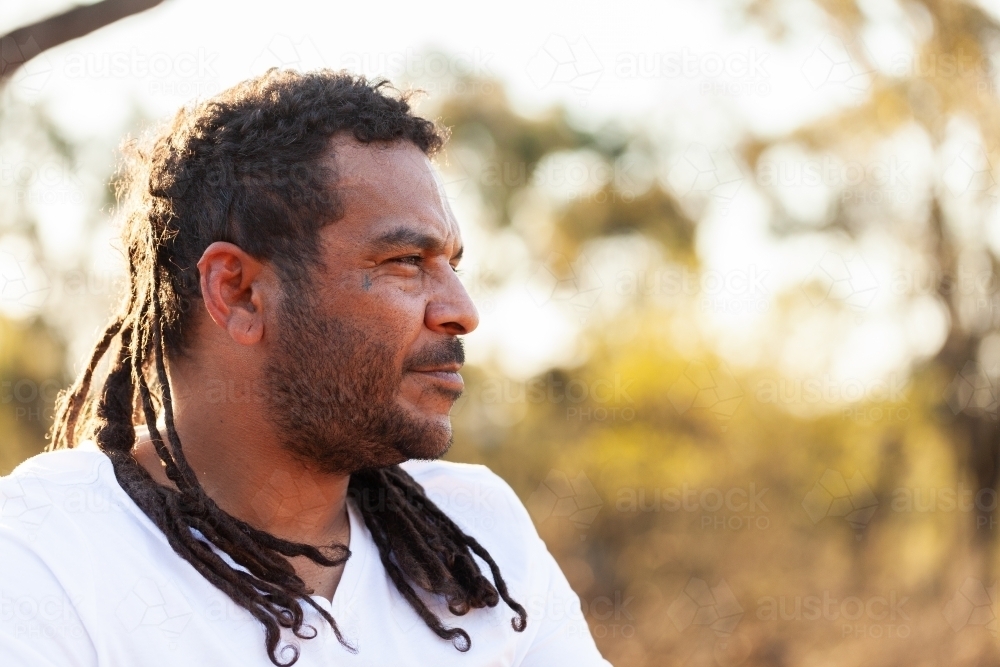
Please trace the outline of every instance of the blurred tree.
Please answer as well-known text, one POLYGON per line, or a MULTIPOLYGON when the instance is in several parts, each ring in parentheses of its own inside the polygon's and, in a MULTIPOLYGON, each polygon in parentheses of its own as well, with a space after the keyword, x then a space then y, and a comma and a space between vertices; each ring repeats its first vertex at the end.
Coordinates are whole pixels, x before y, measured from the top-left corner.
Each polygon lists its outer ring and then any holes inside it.
MULTIPOLYGON (((1000 372, 996 334, 1000 328, 999 247, 995 242, 998 166, 992 156, 1000 145, 1000 102, 995 59, 1000 32, 1000 23, 978 3, 961 0, 912 0, 899 3, 904 22, 896 27, 905 34, 916 36, 914 53, 896 53, 890 62, 876 61, 861 39, 872 9, 861 2, 818 2, 832 23, 827 49, 821 45, 818 57, 828 58, 831 69, 839 46, 848 57, 837 74, 859 94, 857 100, 787 135, 748 141, 743 155, 760 176, 763 158, 778 147, 804 147, 811 155, 824 155, 871 166, 893 137, 905 132, 911 146, 925 142, 936 164, 926 192, 918 190, 908 193, 916 208, 900 211, 892 192, 878 193, 886 184, 866 174, 859 188, 828 182, 837 191, 821 224, 799 219, 773 188, 762 188, 774 206, 773 228, 781 234, 816 233, 857 238, 880 226, 908 246, 911 256, 902 270, 910 297, 931 291, 948 314, 948 334, 938 353, 914 370, 920 376, 940 383, 936 413, 946 420, 963 476, 980 489, 1000 489, 1000 429, 997 407, 1000 372), (920 289, 921 277, 928 277, 931 290, 920 289), (855 75, 849 83, 844 70, 855 75)), ((748 14, 767 25, 778 39, 797 30, 779 4, 765 0, 748 3, 748 14)), ((978 575, 986 582, 996 577, 997 537, 993 530, 972 530, 982 554, 978 575)), ((980 525, 997 520, 995 507, 978 507, 967 520, 980 525)))
MULTIPOLYGON (((997 182, 991 165, 968 160, 968 182, 958 198, 938 173, 926 191, 917 182, 910 195, 920 214, 878 196, 879 182, 828 182, 830 206, 819 223, 799 215, 761 174, 784 148, 871 167, 899 136, 919 148, 923 136, 937 160, 955 143, 955 126, 971 119, 986 147, 1000 147, 995 72, 989 63, 999 36, 995 20, 970 2, 904 3, 911 19, 934 27, 899 72, 880 72, 859 44, 866 20, 862 3, 824 3, 850 56, 838 66, 865 81, 861 95, 828 116, 778 138, 745 137, 741 147, 745 162, 758 174, 754 185, 772 204, 771 226, 779 235, 813 234, 836 241, 883 229, 909 246, 906 297, 921 298, 920 277, 928 275, 949 325, 945 344, 925 362, 917 359, 907 395, 850 405, 850 414, 794 416, 759 389, 774 384, 774 368, 727 378, 709 350, 681 352, 671 346, 671 324, 690 315, 681 304, 665 308, 641 297, 587 330, 590 357, 579 367, 550 370, 526 381, 514 381, 488 369, 469 370, 467 396, 456 410, 455 460, 487 462, 516 488, 580 596, 598 643, 615 665, 691 664, 1000 664, 1000 654, 989 634, 959 634, 951 596, 967 576, 993 583, 996 540, 994 507, 978 502, 971 512, 913 508, 914 493, 998 488, 1000 441, 997 423, 997 245, 988 242, 997 182), (898 635, 867 636, 869 625, 846 625, 826 616, 804 624, 801 611, 767 615, 767 599, 798 604, 811 595, 867 600, 893 596, 910 601, 898 635), (675 611, 688 585, 723 581, 741 602, 737 631, 697 634, 675 611), (837 521, 809 509, 809 498, 829 492, 816 481, 852 472, 871 500, 850 499, 872 511, 861 521, 837 521), (746 513, 705 508, 699 492, 750 491, 764 491, 762 510, 746 513), (624 386, 615 400, 569 399, 566 387, 624 386), (634 599, 630 613, 612 617, 595 612, 595 604, 615 599, 634 599), (688 488, 698 499, 690 509, 669 504, 688 488), (971 290, 958 286, 964 270, 983 279, 971 290)), ((654 180, 622 197, 622 182, 608 179, 604 197, 568 197, 539 214, 537 191, 552 185, 536 178, 548 160, 566 154, 595 156, 607 166, 629 153, 658 158, 643 137, 611 127, 580 131, 560 109, 530 118, 518 116, 495 84, 487 95, 455 95, 439 108, 442 121, 454 129, 448 163, 473 185, 495 230, 515 227, 526 236, 552 222, 557 232, 532 251, 574 254, 586 243, 626 233, 660 242, 668 261, 698 267, 694 241, 698 220, 654 180), (534 207, 535 228, 514 224, 534 207)), ((797 29, 778 2, 748 4, 748 14, 770 26, 779 41, 797 29)), ((780 303, 790 321, 798 316, 794 294, 780 303)))
POLYGON ((69 381, 66 371, 64 345, 51 326, 39 319, 28 321, 12 321, 0 317, 0 440, 0 475, 5 475, 25 459, 41 451, 45 445, 47 432, 52 423, 54 403, 57 394, 69 381))
POLYGON ((0 83, 11 78, 21 66, 44 51, 76 38, 81 37, 121 19, 161 4, 164 0, 103 0, 92 4, 76 6, 60 14, 49 17, 0 36, 0 83))
MULTIPOLYGON (((637 232, 661 241, 674 259, 693 263, 694 222, 656 180, 640 177, 641 166, 654 161, 653 150, 640 132, 630 135, 612 124, 592 131, 576 128, 564 109, 556 107, 537 118, 527 118, 513 111, 500 82, 468 79, 459 81, 461 89, 484 91, 475 95, 453 95, 436 108, 442 123, 454 131, 448 150, 450 165, 464 171, 482 200, 484 212, 496 228, 508 227, 518 214, 518 207, 529 208, 536 205, 527 194, 533 191, 549 189, 559 184, 558 167, 540 174, 539 169, 547 158, 583 153, 599 162, 586 164, 587 175, 575 185, 595 189, 580 193, 559 209, 554 221, 558 235, 544 251, 563 253, 572 259, 587 240, 637 232)), ((562 181, 573 180, 562 173, 562 181)))
MULTIPOLYGON (((68 140, 42 110, 31 108, 8 94, 0 111, 0 123, 4 124, 1 151, 4 158, 4 196, 0 198, 0 236, 5 242, 14 239, 30 249, 31 258, 4 251, 0 259, 0 304, 19 312, 15 319, 0 313, 0 459, 0 475, 5 474, 24 459, 43 450, 57 392, 68 382, 65 343, 59 331, 67 323, 58 321, 58 303, 51 302, 52 279, 69 275, 64 262, 55 262, 42 243, 31 202, 32 188, 41 187, 43 195, 46 186, 37 182, 54 173, 69 179, 76 165, 79 146, 68 140), (44 275, 45 290, 23 295, 28 271, 44 275)), ((87 5, 81 5, 0 36, 0 88, 9 84, 23 65, 46 50, 85 35, 121 19, 161 4, 163 0, 103 0, 87 5)), ((66 284, 60 298, 74 300, 81 287, 66 284)), ((111 201, 111 188, 105 187, 95 209, 111 201)), ((88 258, 82 252, 76 260, 84 267, 88 258)), ((86 284, 88 274, 81 270, 77 278, 86 284)))

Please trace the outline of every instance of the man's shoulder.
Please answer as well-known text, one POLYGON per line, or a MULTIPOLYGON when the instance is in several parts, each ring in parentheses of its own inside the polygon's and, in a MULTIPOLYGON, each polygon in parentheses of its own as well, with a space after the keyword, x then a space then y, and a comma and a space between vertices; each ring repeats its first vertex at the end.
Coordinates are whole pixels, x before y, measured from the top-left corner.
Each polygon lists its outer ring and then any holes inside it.
MULTIPOLYGON (((513 503, 516 507, 524 509, 516 494, 506 481, 485 465, 453 462, 440 460, 410 460, 400 466, 421 485, 429 497, 441 504, 452 506, 460 505, 463 498, 470 497, 474 499, 495 496, 507 503, 513 503)), ((494 508, 481 506, 477 509, 491 510, 494 508)))
POLYGON ((413 459, 402 463, 401 467, 422 485, 426 484, 454 485, 486 484, 502 488, 509 489, 507 483, 498 475, 485 465, 455 462, 442 460, 429 460, 413 459))
POLYGON ((62 449, 40 453, 25 460, 6 476, 0 476, 0 488, 22 484, 26 481, 31 481, 47 487, 70 487, 81 484, 92 484, 98 481, 103 472, 111 471, 111 462, 104 453, 94 447, 81 447, 72 449, 62 449))
POLYGON ((99 467, 104 464, 110 465, 110 461, 99 449, 89 446, 89 442, 83 446, 71 449, 61 449, 43 452, 26 459, 5 476, 0 476, 0 481, 29 477, 36 477, 55 484, 74 483, 92 478, 97 472, 99 467))
MULTIPOLYGON (((106 474, 113 473, 110 460, 99 449, 77 448, 43 452, 31 457, 20 464, 8 475, 0 477, 0 498, 15 496, 29 496, 49 491, 64 492, 83 486, 92 487, 107 481, 106 474)), ((0 501, 0 515, 7 509, 8 503, 0 501)))
MULTIPOLYGON (((82 448, 50 451, 31 457, 19 465, 8 475, 0 477, 0 526, 5 532, 29 536, 32 540, 53 531, 82 529, 88 517, 106 517, 121 503, 111 461, 101 451, 82 448)), ((60 534, 60 540, 68 539, 68 535, 60 534)))
POLYGON ((439 461, 410 460, 400 466, 424 488, 426 495, 464 530, 484 543, 495 542, 498 548, 514 548, 516 544, 527 548, 538 539, 533 523, 521 500, 507 482, 484 465, 439 461))

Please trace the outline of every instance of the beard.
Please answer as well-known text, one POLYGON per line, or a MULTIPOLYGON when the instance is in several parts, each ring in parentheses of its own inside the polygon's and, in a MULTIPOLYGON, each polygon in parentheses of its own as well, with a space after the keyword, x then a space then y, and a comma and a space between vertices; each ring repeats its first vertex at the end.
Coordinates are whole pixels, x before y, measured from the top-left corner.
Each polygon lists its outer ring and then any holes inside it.
MULTIPOLYGON (((281 328, 265 368, 266 378, 265 406, 282 439, 283 446, 302 461, 326 473, 349 474, 362 470, 394 465, 410 459, 437 459, 445 453, 452 443, 451 428, 413 413, 397 401, 405 369, 464 362, 463 343, 458 337, 448 337, 435 346, 423 349, 405 359, 401 369, 396 363, 396 351, 363 322, 353 322, 345 318, 325 316, 316 301, 302 290, 287 291, 280 307, 281 328)), ((435 389, 456 401, 462 392, 435 389)))

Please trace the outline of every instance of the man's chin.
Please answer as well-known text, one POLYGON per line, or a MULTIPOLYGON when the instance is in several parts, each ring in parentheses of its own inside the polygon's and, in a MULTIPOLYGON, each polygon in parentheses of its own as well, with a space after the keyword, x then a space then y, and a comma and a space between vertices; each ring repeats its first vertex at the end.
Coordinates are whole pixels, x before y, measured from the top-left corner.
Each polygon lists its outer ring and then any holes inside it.
POLYGON ((425 429, 423 437, 406 443, 400 443, 399 452, 408 459, 418 459, 429 460, 441 458, 450 448, 453 441, 453 437, 450 419, 445 415, 443 419, 435 420, 425 429))

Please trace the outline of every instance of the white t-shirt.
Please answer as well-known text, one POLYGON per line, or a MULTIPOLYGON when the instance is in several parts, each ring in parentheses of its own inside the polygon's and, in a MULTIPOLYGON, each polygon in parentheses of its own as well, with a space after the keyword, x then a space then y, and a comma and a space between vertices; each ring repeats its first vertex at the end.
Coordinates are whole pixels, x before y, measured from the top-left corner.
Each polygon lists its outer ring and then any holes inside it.
MULTIPOLYGON (((271 666, 264 642, 263 626, 173 551, 165 536, 118 485, 110 459, 94 448, 57 451, 34 456, 0 481, 0 667, 141 667, 204 665, 271 666)), ((598 652, 581 613, 579 601, 534 528, 525 509, 508 485, 484 466, 414 460, 403 465, 441 509, 488 550, 498 564, 513 598, 528 610, 527 630, 519 634, 509 625, 514 612, 503 603, 455 618, 437 598, 424 597, 446 627, 464 627, 473 643, 465 654, 432 632, 398 592, 386 574, 375 545, 357 509, 349 502, 351 553, 333 600, 314 596, 330 612, 356 653, 345 649, 316 610, 303 603, 306 619, 319 633, 314 639, 297 640, 285 629, 281 646, 294 641, 301 651, 297 665, 445 666, 610 667, 598 652)), ((493 580, 486 565, 477 559, 486 577, 493 580)))

